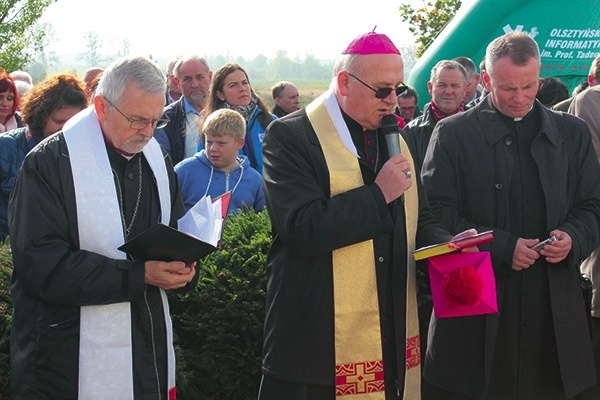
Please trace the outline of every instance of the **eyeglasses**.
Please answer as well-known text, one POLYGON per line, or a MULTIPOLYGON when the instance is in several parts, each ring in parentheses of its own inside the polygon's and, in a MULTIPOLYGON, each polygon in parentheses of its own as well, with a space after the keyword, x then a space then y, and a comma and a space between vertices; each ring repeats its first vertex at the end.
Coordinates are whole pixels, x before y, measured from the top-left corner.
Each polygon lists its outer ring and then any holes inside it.
POLYGON ((388 97, 394 91, 397 97, 401 95, 409 88, 405 84, 401 82, 399 86, 395 88, 380 88, 376 89, 372 87, 363 81, 353 74, 348 72, 349 75, 368 88, 374 92, 375 92, 375 97, 379 99, 383 99, 388 97))
POLYGON ((149 120, 145 119, 133 119, 129 117, 116 107, 112 102, 105 98, 105 100, 123 116, 130 124, 130 129, 141 130, 145 128, 150 124, 152 128, 157 129, 163 128, 171 121, 165 116, 158 119, 149 120))

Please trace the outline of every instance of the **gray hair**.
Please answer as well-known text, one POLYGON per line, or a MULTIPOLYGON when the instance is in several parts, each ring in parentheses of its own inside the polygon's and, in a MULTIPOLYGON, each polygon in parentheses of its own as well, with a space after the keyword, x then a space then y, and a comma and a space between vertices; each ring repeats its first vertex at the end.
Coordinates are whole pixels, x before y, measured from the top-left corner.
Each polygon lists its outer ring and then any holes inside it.
POLYGON ((15 70, 17 71, 13 71, 9 74, 13 80, 14 81, 20 80, 28 83, 33 86, 33 81, 31 76, 28 72, 20 70, 15 70))
POLYGON ((432 68, 429 81, 433 84, 439 73, 443 69, 458 70, 461 74, 463 78, 464 83, 467 84, 467 74, 465 68, 461 64, 456 61, 452 60, 441 60, 432 68))
POLYGON ((288 81, 281 81, 276 83, 271 87, 272 97, 274 99, 279 98, 281 94, 284 90, 286 86, 295 86, 292 82, 288 81))
POLYGON ((600 82, 600 53, 593 61, 590 67, 589 74, 589 75, 594 77, 596 80, 600 82))
POLYGON ((20 97, 22 98, 25 93, 33 87, 33 85, 21 80, 14 80, 14 83, 16 87, 20 97))
POLYGON ((174 68, 177 62, 180 58, 182 56, 178 56, 174 58, 168 61, 168 62, 166 65, 166 71, 167 75, 172 75, 174 70, 174 68))
POLYGON ((195 55, 189 55, 187 56, 182 56, 178 58, 173 69, 173 75, 178 78, 180 78, 179 70, 182 64, 189 61, 193 61, 194 60, 199 61, 206 67, 206 71, 209 72, 211 71, 210 67, 207 60, 205 58, 195 55))
POLYGON ((474 62, 469 58, 464 56, 460 56, 453 59, 452 60, 457 62, 464 67, 466 71, 468 76, 472 77, 476 75, 477 73, 477 69, 474 62))
POLYGON ((361 55, 359 54, 346 54, 339 58, 334 66, 333 71, 333 77, 335 77, 342 71, 347 71, 351 70, 354 65, 356 61, 361 55))
POLYGON ((519 31, 513 31, 494 39, 487 47, 485 56, 487 72, 490 74, 498 60, 506 56, 510 57, 510 61, 515 65, 520 66, 524 66, 533 58, 541 65, 541 60, 539 48, 536 42, 527 33, 519 31))
POLYGON ((159 66, 153 61, 145 57, 127 57, 116 60, 108 66, 101 76, 96 91, 96 95, 100 95, 106 98, 111 102, 118 103, 125 91, 127 85, 135 85, 149 95, 165 94, 166 90, 166 83, 165 78, 159 66))
POLYGON ((332 80, 330 84, 330 89, 334 89, 337 84, 336 76, 342 71, 351 71, 356 61, 361 55, 359 54, 345 54, 339 58, 336 62, 333 68, 332 75, 333 75, 332 80))

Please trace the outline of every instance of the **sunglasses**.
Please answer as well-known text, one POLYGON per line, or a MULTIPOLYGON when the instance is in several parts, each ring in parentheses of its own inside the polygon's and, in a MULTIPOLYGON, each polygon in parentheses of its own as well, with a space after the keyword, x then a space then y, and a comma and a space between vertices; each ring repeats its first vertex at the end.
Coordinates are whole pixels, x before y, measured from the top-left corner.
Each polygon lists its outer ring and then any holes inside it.
POLYGON ((372 87, 353 74, 348 72, 348 74, 366 87, 373 91, 375 93, 375 97, 379 99, 383 99, 388 97, 394 91, 397 97, 405 93, 408 88, 405 84, 401 82, 399 86, 395 88, 380 88, 376 89, 372 87))

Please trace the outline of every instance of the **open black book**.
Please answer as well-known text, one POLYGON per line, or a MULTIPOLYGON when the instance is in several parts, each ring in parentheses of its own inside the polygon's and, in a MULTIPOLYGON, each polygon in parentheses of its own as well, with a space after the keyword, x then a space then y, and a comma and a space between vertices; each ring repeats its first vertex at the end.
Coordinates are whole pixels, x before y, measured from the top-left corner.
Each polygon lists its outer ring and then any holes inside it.
POLYGON ((193 234, 183 232, 161 223, 155 225, 122 244, 118 249, 140 260, 175 261, 181 261, 188 264, 198 260, 217 250, 220 243, 220 235, 222 231, 223 222, 227 214, 231 192, 227 192, 223 195, 211 200, 207 199, 203 207, 198 201, 198 207, 194 206, 180 221, 180 225, 184 225, 182 221, 186 219, 186 229, 191 229, 195 221, 199 230, 193 234), (194 215, 194 210, 202 213, 194 215))
POLYGON ((194 262, 202 258, 219 248, 190 235, 175 229, 165 224, 159 223, 146 230, 128 241, 117 249, 142 260, 174 261, 181 261, 187 264, 194 262))

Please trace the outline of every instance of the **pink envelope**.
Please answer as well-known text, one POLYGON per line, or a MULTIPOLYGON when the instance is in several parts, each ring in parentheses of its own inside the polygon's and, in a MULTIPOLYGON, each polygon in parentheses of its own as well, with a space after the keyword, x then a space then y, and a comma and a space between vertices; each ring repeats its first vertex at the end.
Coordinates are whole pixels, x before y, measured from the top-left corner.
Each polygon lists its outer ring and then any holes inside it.
POLYGON ((428 259, 428 265, 435 317, 440 318, 458 317, 497 313, 498 309, 495 280, 489 252, 474 252, 472 253, 458 253, 436 256, 428 259), (471 305, 459 305, 453 300, 449 300, 448 293, 453 288, 447 286, 453 282, 451 279, 459 279, 463 271, 472 284, 473 292, 466 295, 465 301, 471 305), (443 291, 441 285, 445 285, 443 291), (464 267, 473 267, 471 269, 464 267))

